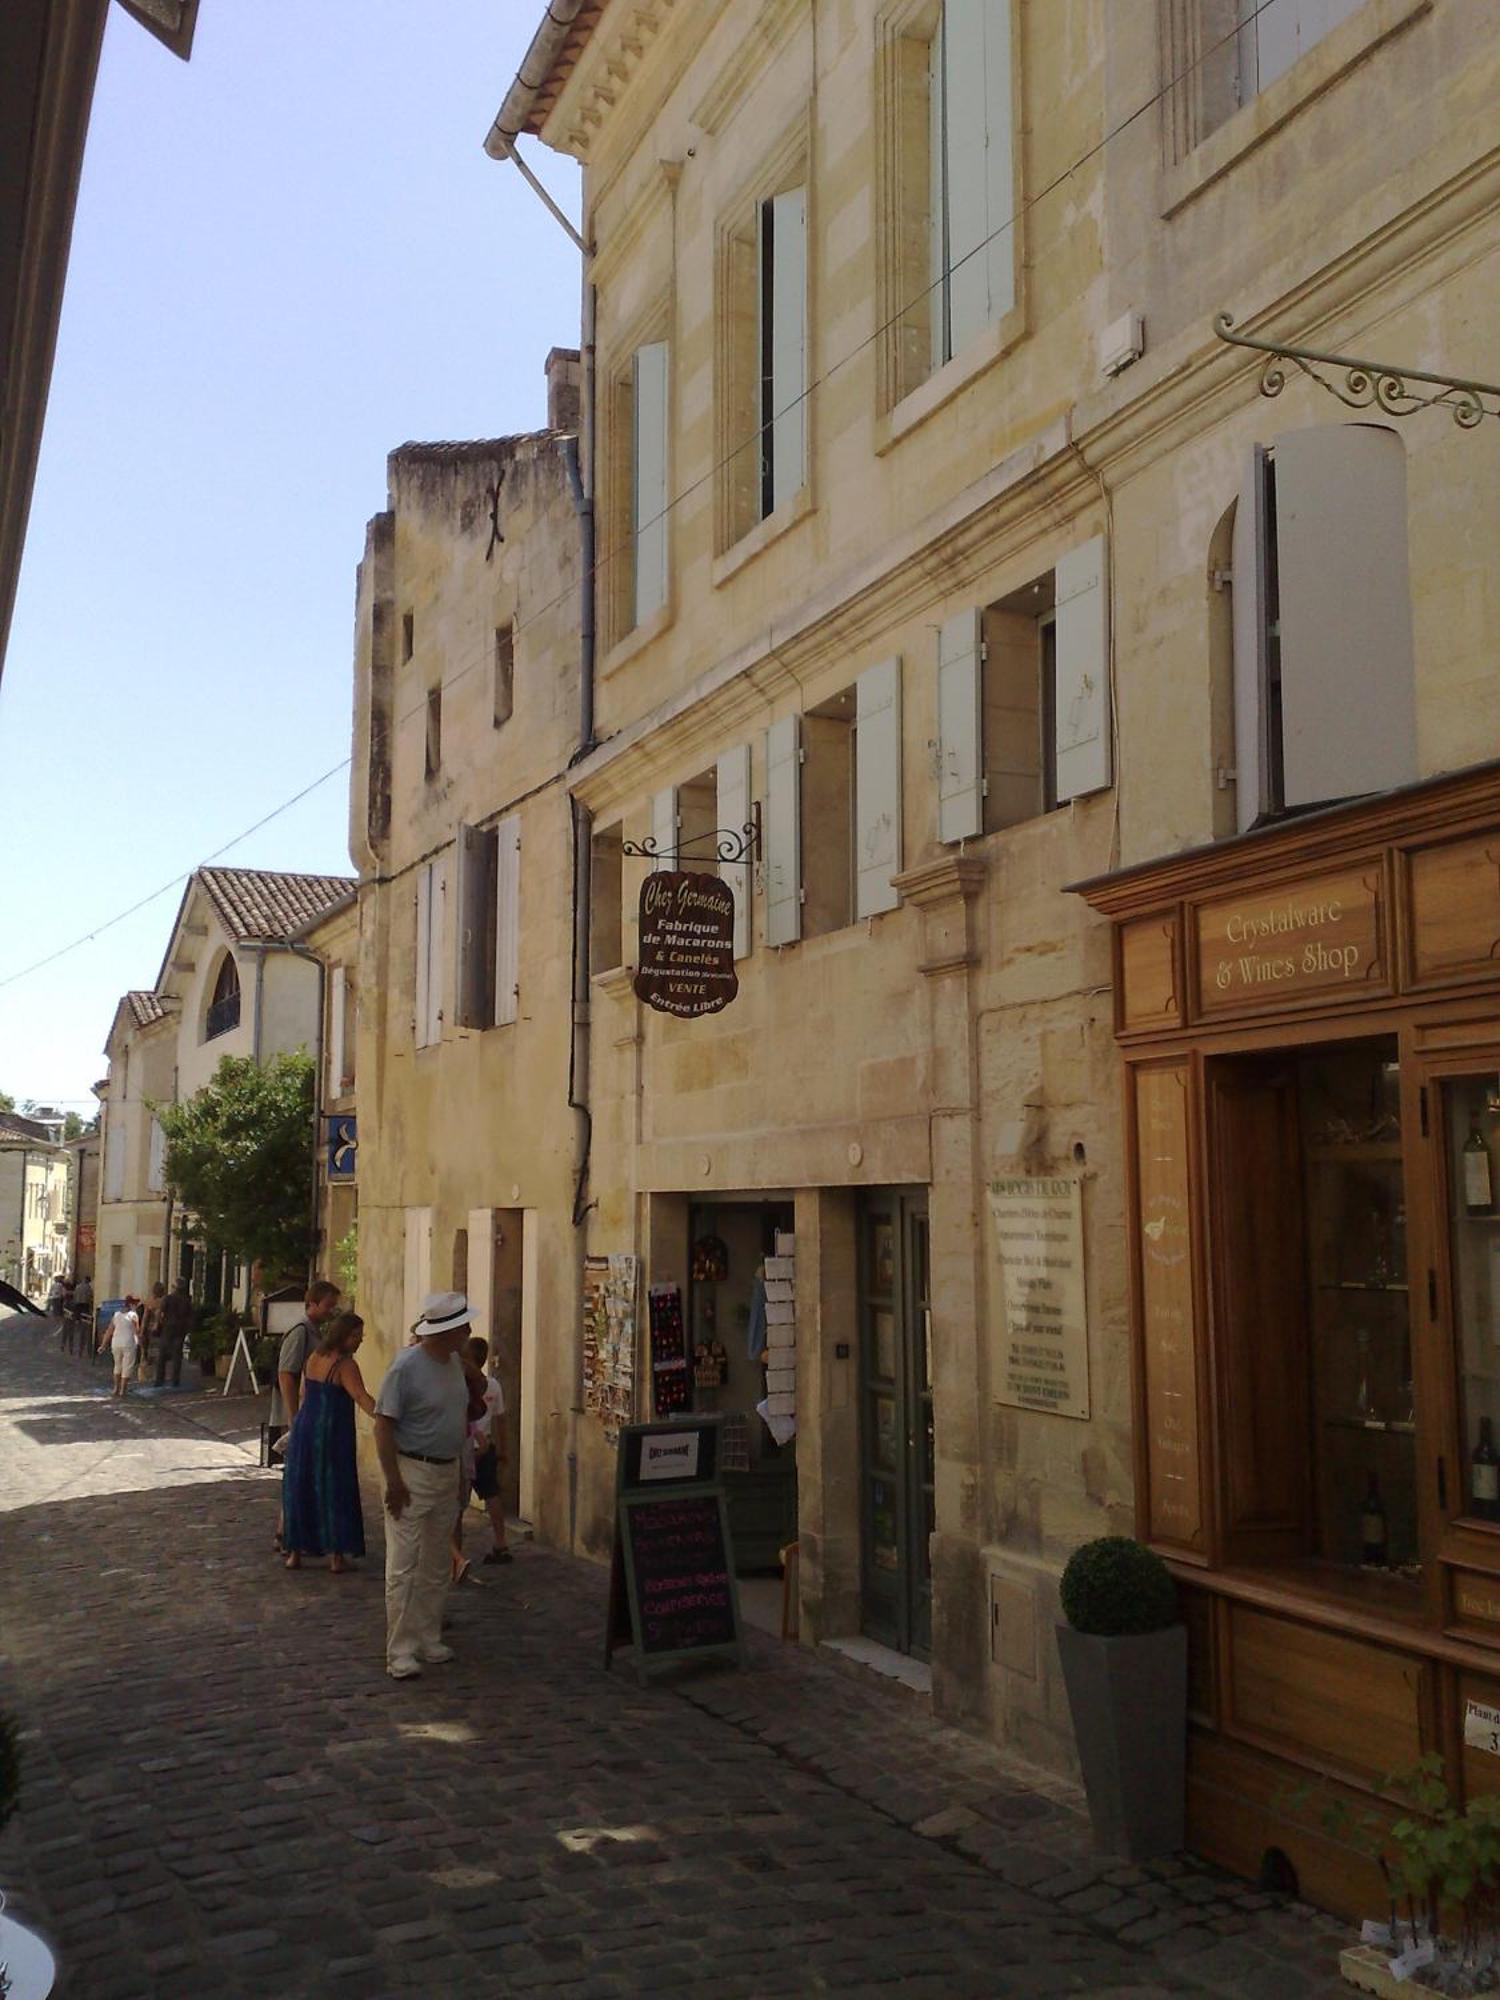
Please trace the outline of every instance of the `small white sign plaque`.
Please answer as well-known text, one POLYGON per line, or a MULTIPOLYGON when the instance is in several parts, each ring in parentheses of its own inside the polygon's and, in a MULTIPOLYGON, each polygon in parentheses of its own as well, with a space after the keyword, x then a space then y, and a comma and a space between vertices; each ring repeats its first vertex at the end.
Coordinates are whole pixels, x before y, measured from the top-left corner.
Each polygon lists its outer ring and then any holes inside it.
POLYGON ((1500 1708, 1471 1700, 1466 1703, 1464 1722, 1464 1742, 1466 1747, 1477 1749, 1491 1755, 1500 1756, 1500 1708))

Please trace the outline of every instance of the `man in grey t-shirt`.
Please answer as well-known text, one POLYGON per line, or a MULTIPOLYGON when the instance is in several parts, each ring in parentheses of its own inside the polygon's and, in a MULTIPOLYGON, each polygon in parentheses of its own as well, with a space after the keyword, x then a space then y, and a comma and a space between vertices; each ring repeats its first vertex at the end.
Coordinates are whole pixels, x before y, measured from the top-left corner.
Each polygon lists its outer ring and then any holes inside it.
POLYGON ((415 1328, 415 1344, 402 1350, 389 1365, 376 1399, 375 1439, 385 1484, 386 1552, 387 1671, 396 1680, 420 1674, 423 1663, 442 1663, 455 1655, 441 1640, 441 1613, 450 1575, 449 1539, 458 1503, 460 1455, 467 1423, 468 1389, 459 1353, 470 1333, 473 1314, 462 1293, 430 1294, 415 1328))
POLYGON ((271 1422, 290 1426, 300 1406, 302 1381, 307 1359, 316 1346, 319 1327, 329 1319, 337 1309, 340 1293, 338 1286, 325 1279, 316 1279, 310 1285, 305 1297, 304 1316, 289 1329, 283 1337, 278 1355, 276 1383, 272 1401, 271 1422))

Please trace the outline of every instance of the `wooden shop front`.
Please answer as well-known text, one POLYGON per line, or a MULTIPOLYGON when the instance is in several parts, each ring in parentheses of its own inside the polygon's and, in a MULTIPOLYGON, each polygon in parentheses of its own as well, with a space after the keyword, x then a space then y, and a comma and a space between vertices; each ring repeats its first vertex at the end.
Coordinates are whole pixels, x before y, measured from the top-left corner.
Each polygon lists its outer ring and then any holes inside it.
POLYGON ((1271 1848, 1289 1857, 1308 1897, 1353 1915, 1385 1908, 1373 1862, 1329 1824, 1334 1801, 1392 1819, 1402 1809, 1389 1779, 1438 1752, 1457 1797, 1499 1789, 1500 1651, 1500 764, 1324 811, 1078 885, 1113 927, 1116 1032, 1124 1063, 1139 1534, 1170 1560, 1180 1581, 1191 1643, 1190 1840, 1196 1851, 1254 1876, 1271 1848))

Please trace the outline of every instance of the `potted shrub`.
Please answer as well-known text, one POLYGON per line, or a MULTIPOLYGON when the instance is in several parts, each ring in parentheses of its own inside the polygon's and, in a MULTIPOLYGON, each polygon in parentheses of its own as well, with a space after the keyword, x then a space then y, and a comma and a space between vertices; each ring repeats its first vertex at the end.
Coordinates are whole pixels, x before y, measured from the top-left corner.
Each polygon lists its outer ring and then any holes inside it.
POLYGON ((1071 1556, 1061 1579, 1061 1604, 1067 1623, 1056 1628, 1058 1643, 1097 1849, 1133 1861, 1178 1851, 1184 1843, 1187 1667, 1186 1632, 1178 1618, 1176 1587, 1162 1559, 1132 1539, 1112 1536, 1085 1543, 1071 1556))

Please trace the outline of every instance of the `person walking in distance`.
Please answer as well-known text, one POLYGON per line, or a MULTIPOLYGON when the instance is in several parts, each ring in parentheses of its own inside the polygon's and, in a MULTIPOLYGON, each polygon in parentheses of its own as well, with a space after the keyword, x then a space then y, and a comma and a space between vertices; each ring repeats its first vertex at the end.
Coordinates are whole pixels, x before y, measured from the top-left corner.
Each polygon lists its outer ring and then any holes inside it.
MULTIPOLYGON (((319 1330, 338 1310, 339 1287, 327 1279, 314 1279, 305 1294, 304 1315, 284 1334, 278 1355, 276 1380, 271 1401, 270 1422, 284 1433, 277 1450, 282 1449, 300 1408, 304 1372, 309 1358, 318 1345, 319 1330)), ((285 1553, 284 1537, 285 1521, 284 1510, 278 1517, 275 1547, 278 1553, 285 1553)))
POLYGON ((184 1345, 193 1325, 194 1309, 188 1278, 181 1276, 170 1294, 162 1300, 155 1377, 155 1386, 160 1387, 164 1384, 169 1363, 172 1371, 172 1383, 175 1388, 181 1384, 184 1345))
POLYGON ((429 1294, 414 1330, 416 1343, 398 1352, 388 1368, 376 1399, 375 1437, 383 1477, 386 1520, 386 1671, 397 1680, 419 1675, 423 1665, 450 1661, 455 1654, 441 1639, 442 1606, 450 1578, 450 1537, 459 1495, 459 1463, 467 1426, 470 1393, 459 1355, 469 1335, 473 1314, 462 1293, 429 1294))
POLYGON ((166 1286, 159 1280, 152 1285, 150 1294, 143 1307, 141 1325, 141 1353, 140 1362, 143 1379, 151 1358, 153 1343, 159 1343, 162 1335, 162 1317, 166 1293, 166 1286))
POLYGON ((93 1329, 93 1290, 91 1276, 86 1272, 77 1279, 69 1308, 77 1337, 78 1351, 86 1354, 93 1329))
POLYGON ((107 1343, 111 1350, 114 1376, 112 1394, 116 1398, 125 1398, 128 1382, 135 1371, 140 1344, 139 1323, 139 1303, 132 1295, 127 1295, 115 1313, 107 1330, 98 1343, 101 1348, 107 1343))

